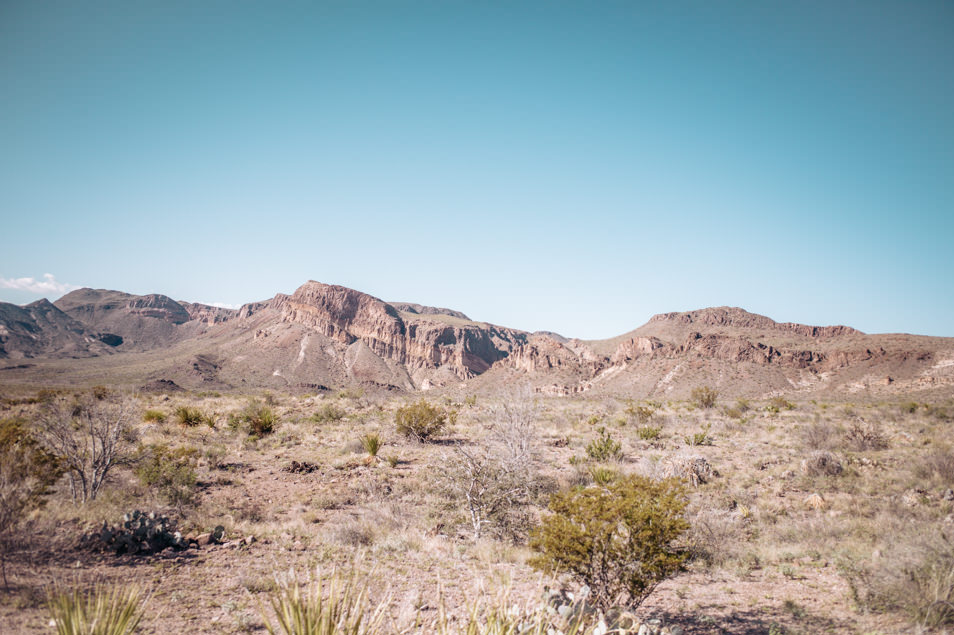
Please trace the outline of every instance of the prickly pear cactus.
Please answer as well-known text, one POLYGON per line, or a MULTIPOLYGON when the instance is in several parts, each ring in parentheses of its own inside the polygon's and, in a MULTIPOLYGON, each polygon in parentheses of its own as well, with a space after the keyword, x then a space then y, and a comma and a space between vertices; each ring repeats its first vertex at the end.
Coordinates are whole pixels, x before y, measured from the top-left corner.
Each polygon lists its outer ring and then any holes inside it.
POLYGON ((146 513, 135 509, 132 513, 124 514, 122 524, 113 528, 105 522, 100 530, 90 536, 88 541, 95 547, 112 550, 115 554, 148 554, 157 553, 169 547, 179 550, 188 548, 188 543, 177 529, 175 521, 154 512, 146 513))

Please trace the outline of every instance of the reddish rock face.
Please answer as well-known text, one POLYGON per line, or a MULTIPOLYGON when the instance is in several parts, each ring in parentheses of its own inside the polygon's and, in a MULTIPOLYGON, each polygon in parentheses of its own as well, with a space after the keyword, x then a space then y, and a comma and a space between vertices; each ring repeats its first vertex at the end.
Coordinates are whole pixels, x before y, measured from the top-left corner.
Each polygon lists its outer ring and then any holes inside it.
POLYGON ((404 364, 410 370, 447 367, 462 379, 483 373, 494 363, 506 357, 517 343, 525 339, 525 334, 513 330, 478 324, 449 325, 429 318, 427 314, 412 318, 402 318, 395 307, 377 298, 348 288, 310 281, 290 295, 277 295, 270 306, 279 312, 282 320, 307 326, 346 345, 360 340, 379 356, 404 364))

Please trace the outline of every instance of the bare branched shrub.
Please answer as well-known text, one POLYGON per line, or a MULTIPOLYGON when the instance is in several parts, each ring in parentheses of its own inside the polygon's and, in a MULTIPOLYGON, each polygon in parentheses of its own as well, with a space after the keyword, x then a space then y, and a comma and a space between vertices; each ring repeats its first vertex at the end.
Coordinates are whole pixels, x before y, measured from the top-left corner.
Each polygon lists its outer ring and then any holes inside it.
POLYGON ((108 397, 100 399, 91 394, 81 396, 75 400, 53 399, 46 402, 40 412, 36 427, 37 437, 46 449, 58 458, 68 476, 73 500, 83 502, 95 499, 102 486, 115 468, 132 462, 132 422, 139 419, 134 402, 129 398, 108 397))
POLYGON ((920 479, 926 481, 936 479, 945 486, 954 486, 954 449, 948 446, 935 448, 919 456, 913 465, 914 474, 920 479))
POLYGON ((864 608, 875 611, 903 610, 920 626, 934 629, 954 624, 954 541, 942 532, 930 534, 922 534, 893 542, 891 550, 875 563, 868 565, 857 563, 842 567, 842 572, 847 578, 856 601, 864 608))
POLYGON ((492 410, 493 419, 488 437, 471 446, 457 445, 452 456, 446 459, 450 469, 444 474, 445 485, 451 497, 463 503, 468 513, 475 541, 479 539, 487 526, 492 525, 498 534, 509 534, 512 538, 526 531, 526 515, 519 513, 533 498, 539 487, 537 460, 539 437, 535 422, 537 411, 534 402, 513 399, 492 410))
POLYGON ((718 396, 718 392, 714 389, 708 386, 695 387, 691 392, 691 402, 697 407, 703 409, 713 408, 716 404, 718 396))
POLYGON ((838 445, 837 429, 829 422, 818 420, 802 429, 802 437, 806 447, 813 450, 828 450, 832 449, 838 445))
POLYGON ((465 506, 472 527, 474 541, 479 540, 488 526, 493 525, 498 533, 507 533, 508 529, 519 532, 519 528, 513 527, 511 513, 530 502, 534 487, 535 471, 531 469, 520 469, 496 448, 480 445, 469 447, 458 444, 448 462, 449 468, 445 474, 444 480, 449 494, 465 506))
POLYGON ((745 528, 744 524, 750 513, 744 506, 738 506, 734 509, 715 509, 705 504, 696 504, 689 511, 690 528, 688 534, 688 541, 693 559, 711 566, 721 565, 738 556, 738 551, 746 542, 745 528))
POLYGON ((851 449, 856 451, 879 450, 888 448, 889 444, 887 436, 879 429, 875 426, 862 421, 855 421, 846 432, 844 438, 846 446, 851 449))
POLYGON ((536 419, 539 412, 538 405, 527 396, 518 398, 510 399, 499 405, 495 406, 491 409, 491 416, 492 420, 490 437, 492 442, 502 450, 506 460, 518 464, 525 464, 534 458, 539 442, 539 436, 536 426, 536 419))

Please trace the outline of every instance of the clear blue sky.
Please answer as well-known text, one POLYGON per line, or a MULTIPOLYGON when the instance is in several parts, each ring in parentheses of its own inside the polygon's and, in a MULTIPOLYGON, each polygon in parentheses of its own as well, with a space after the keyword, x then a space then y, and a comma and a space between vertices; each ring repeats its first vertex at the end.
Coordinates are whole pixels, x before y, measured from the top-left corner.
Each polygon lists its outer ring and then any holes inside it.
POLYGON ((386 299, 453 307, 479 319, 527 330, 548 329, 583 338, 610 337, 635 328, 657 312, 733 304, 784 321, 851 325, 867 331, 954 335, 954 2, 885 2, 564 2, 350 1, 328 2, 8 2, 0 3, 0 300, 20 303, 60 295, 64 284, 166 294, 181 300, 239 304, 291 291, 308 279, 346 285, 386 299), (32 277, 46 286, 13 281, 32 277))

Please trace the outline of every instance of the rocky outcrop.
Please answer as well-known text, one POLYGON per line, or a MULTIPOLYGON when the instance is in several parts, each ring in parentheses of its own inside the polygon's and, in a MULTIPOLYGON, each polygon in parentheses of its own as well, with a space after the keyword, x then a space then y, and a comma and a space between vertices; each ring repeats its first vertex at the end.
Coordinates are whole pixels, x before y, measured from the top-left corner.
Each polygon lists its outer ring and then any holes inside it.
POLYGON ((611 363, 619 365, 635 359, 648 357, 652 358, 672 353, 672 346, 663 342, 655 337, 632 337, 617 346, 616 350, 610 358, 611 363))
POLYGON ((692 325, 697 328, 704 327, 718 327, 759 331, 772 331, 782 333, 790 333, 801 337, 828 338, 864 334, 848 326, 827 326, 823 327, 792 323, 779 323, 765 316, 754 314, 737 307, 714 307, 686 312, 673 312, 654 315, 648 323, 676 323, 684 325, 692 325))
POLYGON ((391 302, 389 303, 399 311, 413 314, 426 315, 442 315, 457 318, 463 320, 470 321, 470 318, 462 312, 446 308, 426 306, 414 303, 400 302, 391 302))
POLYGON ((239 310, 213 306, 197 303, 180 302, 179 304, 188 312, 189 321, 197 321, 209 325, 219 324, 235 318, 239 316, 239 310))
POLYGON ((403 364, 407 370, 447 368, 460 378, 465 379, 485 372, 496 362, 507 357, 515 344, 526 338, 522 332, 487 325, 471 324, 455 325, 427 319, 402 318, 394 306, 372 296, 344 287, 310 281, 290 295, 277 295, 269 306, 279 313, 283 321, 304 325, 345 345, 360 341, 377 356, 403 364))

